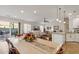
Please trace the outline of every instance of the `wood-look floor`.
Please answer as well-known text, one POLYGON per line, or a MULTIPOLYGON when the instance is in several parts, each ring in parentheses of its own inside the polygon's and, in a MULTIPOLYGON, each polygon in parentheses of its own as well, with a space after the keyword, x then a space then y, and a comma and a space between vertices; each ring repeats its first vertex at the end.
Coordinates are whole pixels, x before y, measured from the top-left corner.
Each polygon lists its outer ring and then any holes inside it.
POLYGON ((63 47, 64 53, 65 54, 79 54, 79 42, 66 42, 63 47))

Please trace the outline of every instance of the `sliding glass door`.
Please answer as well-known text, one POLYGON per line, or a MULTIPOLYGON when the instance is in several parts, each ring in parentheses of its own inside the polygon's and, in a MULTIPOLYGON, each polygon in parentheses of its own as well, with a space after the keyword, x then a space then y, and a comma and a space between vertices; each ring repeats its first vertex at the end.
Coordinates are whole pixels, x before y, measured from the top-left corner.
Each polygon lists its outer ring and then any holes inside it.
POLYGON ((20 34, 21 31, 22 31, 22 33, 28 33, 31 32, 31 24, 27 24, 25 23, 25 24, 24 23, 21 23, 19 24, 19 22, 8 22, 8 21, 0 21, 0 35, 2 36, 2 35, 9 35, 5 37, 11 37, 11 36, 16 36, 17 34, 20 34), (21 26, 23 24, 23 27, 21 26), (23 31, 22 31, 23 30, 23 31))
POLYGON ((19 26, 18 23, 13 23, 15 22, 11 23, 13 22, 4 21, 0 21, 0 38, 3 37, 1 38, 5 37, 16 36, 18 33, 19 26))
POLYGON ((10 23, 10 30, 11 36, 16 36, 18 34, 19 24, 17 23, 12 22, 14 23, 10 23))
POLYGON ((9 37, 10 35, 10 34, 9 27, 10 29, 9 24, 11 22, 4 21, 0 21, 0 37, 1 39, 5 37, 9 37))

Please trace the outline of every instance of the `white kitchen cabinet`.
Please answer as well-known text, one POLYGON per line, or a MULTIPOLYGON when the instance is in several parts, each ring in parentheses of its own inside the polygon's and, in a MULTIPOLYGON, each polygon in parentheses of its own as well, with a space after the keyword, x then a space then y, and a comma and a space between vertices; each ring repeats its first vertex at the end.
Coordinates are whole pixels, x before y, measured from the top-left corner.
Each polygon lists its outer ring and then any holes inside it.
POLYGON ((67 33, 66 36, 66 41, 72 41, 79 42, 79 34, 77 33, 67 33))

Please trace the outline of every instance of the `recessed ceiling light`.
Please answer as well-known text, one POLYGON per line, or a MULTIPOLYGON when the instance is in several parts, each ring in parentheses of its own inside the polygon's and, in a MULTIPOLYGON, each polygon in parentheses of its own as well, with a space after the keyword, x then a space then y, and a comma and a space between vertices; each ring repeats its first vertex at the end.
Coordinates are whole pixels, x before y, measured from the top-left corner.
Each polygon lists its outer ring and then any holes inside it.
POLYGON ((34 14, 38 13, 36 12, 38 11, 34 10, 34 14))
POLYGON ((22 13, 24 13, 24 10, 19 11, 22 13))
POLYGON ((58 17, 56 20, 57 21, 59 21, 58 17))

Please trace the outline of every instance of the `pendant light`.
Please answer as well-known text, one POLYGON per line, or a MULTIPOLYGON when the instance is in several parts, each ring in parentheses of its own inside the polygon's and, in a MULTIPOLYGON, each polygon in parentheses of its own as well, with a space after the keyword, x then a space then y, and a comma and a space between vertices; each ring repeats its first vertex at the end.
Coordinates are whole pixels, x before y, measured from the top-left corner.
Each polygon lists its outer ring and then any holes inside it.
POLYGON ((59 15, 58 6, 57 8, 57 17, 56 21, 59 21, 59 15))
POLYGON ((60 14, 61 8, 57 8, 57 17, 56 22, 57 20, 60 24, 61 23, 60 16, 60 14))
POLYGON ((76 18, 76 11, 73 11, 74 18, 76 18))
POLYGON ((45 28, 46 19, 45 17, 43 21, 44 23, 44 31, 43 29, 44 33, 46 31, 45 28))
POLYGON ((67 22, 64 21, 63 23, 65 24, 67 22))
MULTIPOLYGON (((65 19, 65 15, 66 11, 64 9, 64 18, 65 19)), ((63 23, 65 24, 66 23, 65 20, 64 21, 63 23)))
POLYGON ((59 15, 58 13, 59 17, 59 23, 61 23, 61 19, 60 21, 61 17, 61 8, 59 8, 59 15))

